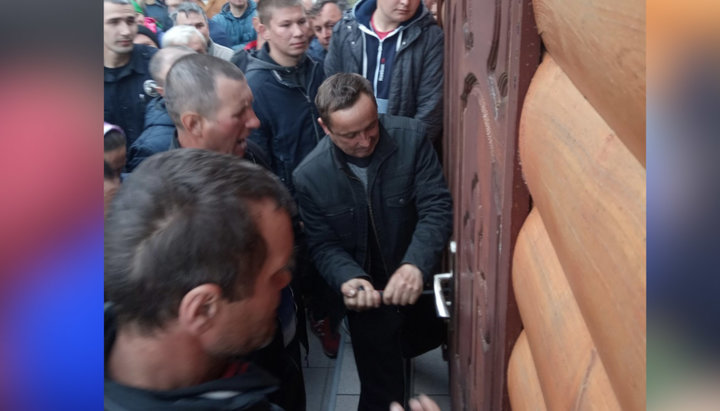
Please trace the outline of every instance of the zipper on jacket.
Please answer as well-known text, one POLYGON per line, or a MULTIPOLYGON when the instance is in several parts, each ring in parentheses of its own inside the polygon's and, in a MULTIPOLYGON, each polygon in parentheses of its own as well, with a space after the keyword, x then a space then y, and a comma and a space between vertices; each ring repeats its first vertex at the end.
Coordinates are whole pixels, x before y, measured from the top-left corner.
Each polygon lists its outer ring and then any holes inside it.
MULTIPOLYGON (((383 268, 385 272, 385 276, 389 278, 390 274, 388 271, 384 258, 382 254, 382 249, 380 244, 378 235, 374 219, 374 215, 372 206, 369 194, 369 190, 366 190, 365 194, 366 202, 368 206, 368 210, 371 226, 373 231, 376 244, 380 253, 380 258, 383 268)), ((350 179, 355 180, 362 186, 362 181, 356 176, 352 173, 347 173, 347 170, 346 173, 350 179)), ((372 262, 368 261, 368 271, 372 266, 372 262)))
POLYGON ((385 273, 385 275, 389 281, 391 274, 388 270, 384 258, 382 254, 382 249, 380 244, 375 222, 372 204, 370 199, 369 192, 366 195, 367 202, 369 211, 369 215, 371 224, 374 234, 375 241, 378 247, 378 251, 380 252, 380 257, 385 273))

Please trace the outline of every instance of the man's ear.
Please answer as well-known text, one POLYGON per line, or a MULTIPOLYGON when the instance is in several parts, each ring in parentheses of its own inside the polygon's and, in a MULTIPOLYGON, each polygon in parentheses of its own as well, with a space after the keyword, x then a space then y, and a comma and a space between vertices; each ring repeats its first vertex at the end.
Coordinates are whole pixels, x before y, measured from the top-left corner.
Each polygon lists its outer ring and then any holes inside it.
POLYGON ((222 298, 222 291, 218 285, 214 284, 202 284, 190 290, 182 299, 178 311, 178 323, 185 329, 194 334, 199 335, 205 332, 211 327, 219 312, 222 298))
POLYGON ((259 35, 266 41, 268 40, 269 34, 269 30, 267 26, 259 21, 259 19, 258 18, 256 30, 259 35))
POLYGON ((184 130, 197 137, 202 136, 202 131, 203 123, 201 115, 195 112, 189 111, 181 114, 180 120, 184 130))
POLYGON ((155 88, 156 92, 161 96, 164 96, 164 87, 156 85, 155 88))
POLYGON ((322 118, 318 117, 317 122, 318 120, 318 123, 322 128, 325 133, 325 134, 330 135, 330 131, 328 127, 326 126, 322 120, 322 118))

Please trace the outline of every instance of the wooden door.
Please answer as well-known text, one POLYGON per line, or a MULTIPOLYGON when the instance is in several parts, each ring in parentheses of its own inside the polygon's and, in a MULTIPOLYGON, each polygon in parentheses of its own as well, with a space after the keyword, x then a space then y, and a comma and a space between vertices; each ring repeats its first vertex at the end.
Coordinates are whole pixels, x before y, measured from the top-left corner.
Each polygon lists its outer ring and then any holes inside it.
POLYGON ((524 95, 540 58, 540 42, 529 0, 450 0, 440 5, 445 33, 445 79, 444 164, 455 203, 454 239, 458 251, 451 257, 454 270, 453 299, 449 349, 451 391, 453 410, 509 410, 505 372, 512 345, 522 329, 510 282, 512 249, 520 227, 530 208, 530 199, 520 173, 517 151, 517 129, 524 95))

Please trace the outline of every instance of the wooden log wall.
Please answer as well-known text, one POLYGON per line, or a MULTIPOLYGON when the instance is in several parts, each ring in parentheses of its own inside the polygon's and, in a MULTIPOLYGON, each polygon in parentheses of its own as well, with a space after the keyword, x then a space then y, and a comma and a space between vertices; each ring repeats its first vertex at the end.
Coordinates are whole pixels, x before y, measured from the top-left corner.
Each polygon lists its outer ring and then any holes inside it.
POLYGON ((533 357, 529 345, 526 333, 523 331, 518 338, 515 345, 509 360, 508 369, 508 391, 512 410, 517 411, 546 411, 547 409, 543 395, 533 357))
POLYGON ((621 410, 594 344, 569 284, 538 211, 534 209, 528 217, 519 235, 515 250, 513 264, 513 285, 520 313, 540 381, 547 408, 551 410, 591 410, 606 411, 621 410))
MULTIPOLYGON (((532 359, 546 409, 606 409, 645 410, 646 283, 645 108, 644 38, 645 34, 644 3, 638 0, 595 2, 579 0, 538 0, 534 2, 537 26, 547 50, 526 94, 519 131, 519 147, 522 172, 536 207, 524 224, 515 251, 513 263, 513 284, 525 331, 514 347, 512 356, 518 358, 512 369, 528 371, 527 357, 532 359)), ((520 378, 507 379, 513 405, 526 403, 520 397, 537 398, 532 386, 518 387, 520 378)))
POLYGON ((534 0, 533 4, 538 28, 545 46, 578 89, 605 120, 640 162, 645 166, 645 2, 638 0, 606 0, 600 1, 578 0, 534 0))

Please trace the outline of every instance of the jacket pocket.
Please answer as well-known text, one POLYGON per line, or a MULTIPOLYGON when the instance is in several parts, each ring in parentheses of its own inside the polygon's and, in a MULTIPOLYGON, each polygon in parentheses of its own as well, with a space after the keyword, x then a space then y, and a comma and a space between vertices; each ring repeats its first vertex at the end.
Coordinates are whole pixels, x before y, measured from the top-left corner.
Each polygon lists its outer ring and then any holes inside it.
POLYGON ((338 209, 328 210, 325 214, 326 219, 340 240, 344 240, 349 239, 352 235, 354 227, 356 227, 355 220, 355 212, 354 208, 342 208, 338 209))

